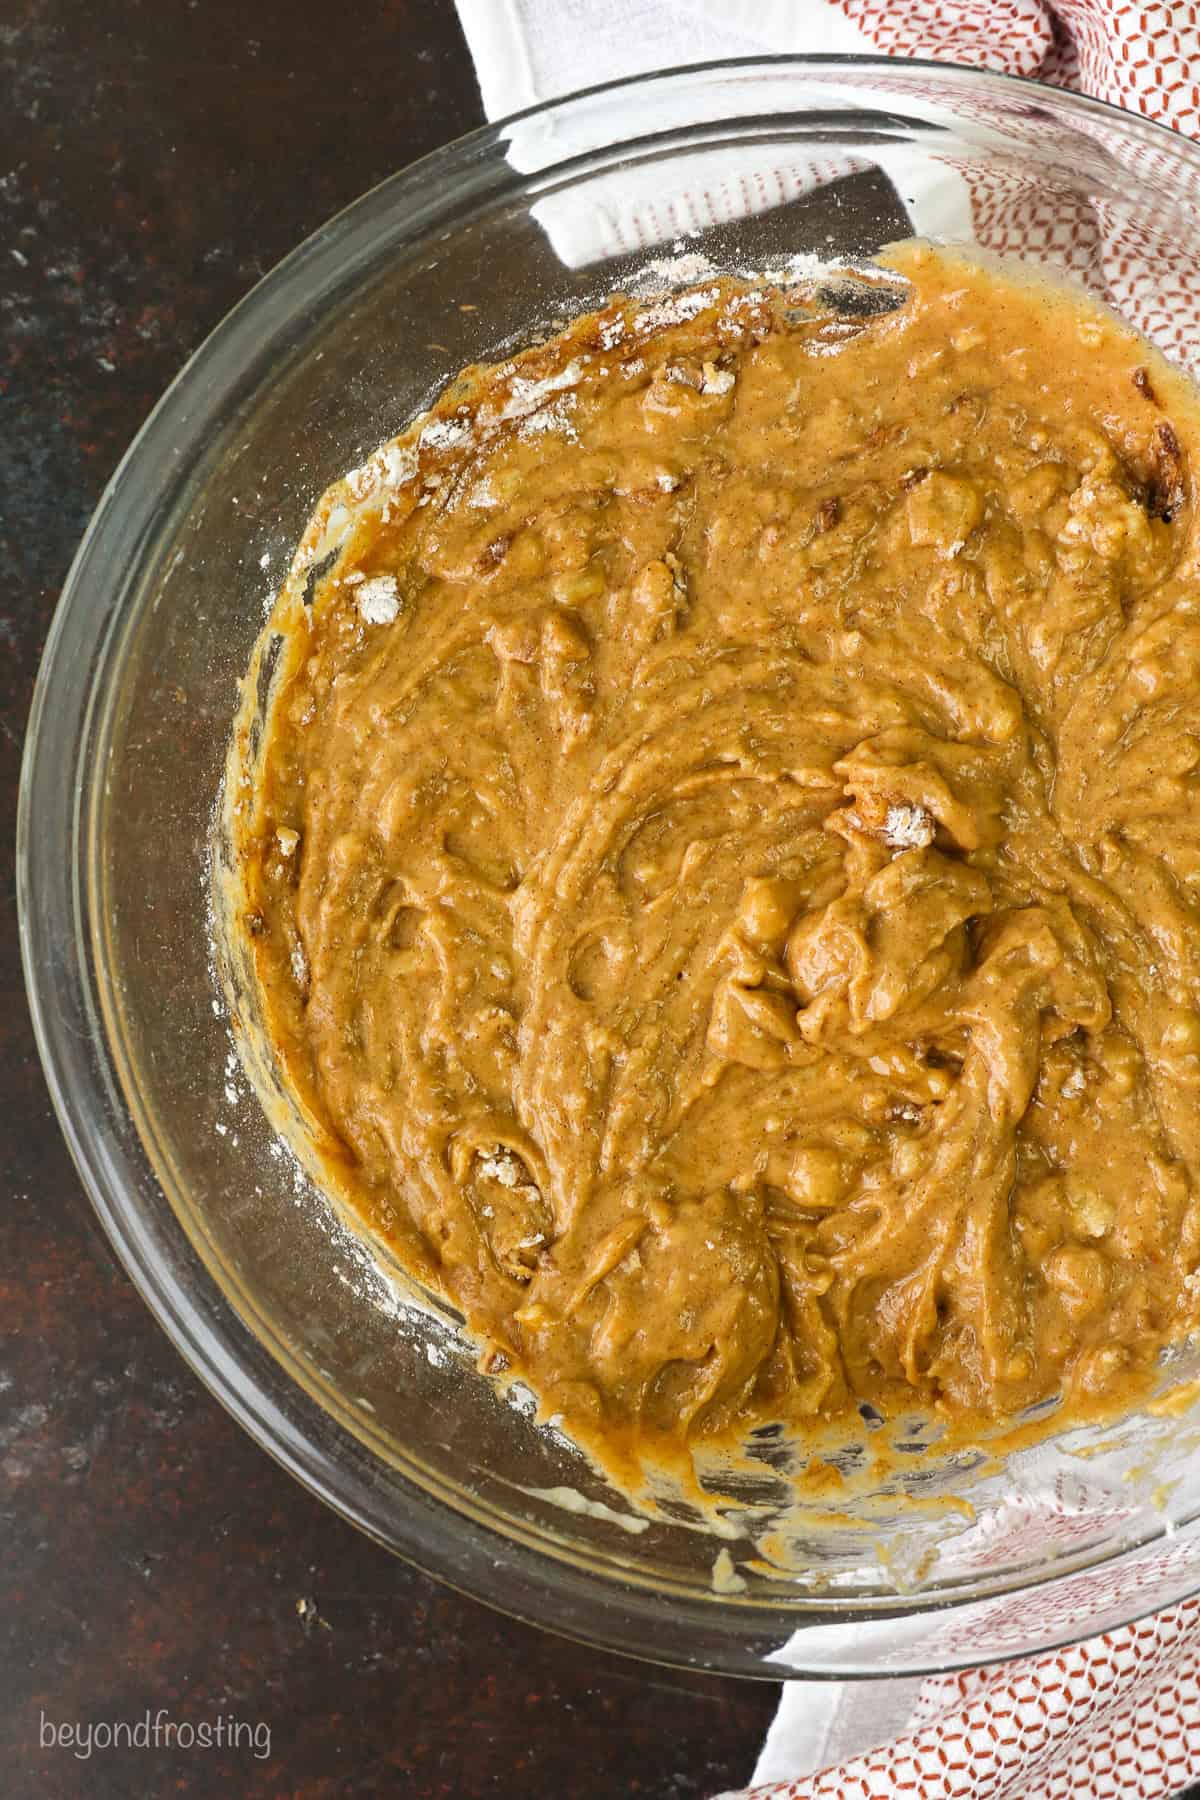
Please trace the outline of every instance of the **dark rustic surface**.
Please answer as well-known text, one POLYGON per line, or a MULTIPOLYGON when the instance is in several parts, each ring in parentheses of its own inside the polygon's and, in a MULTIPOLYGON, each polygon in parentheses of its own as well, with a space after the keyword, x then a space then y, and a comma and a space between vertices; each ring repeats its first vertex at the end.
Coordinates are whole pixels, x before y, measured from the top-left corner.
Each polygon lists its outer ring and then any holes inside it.
POLYGON ((0 12, 0 799, 5 913, 0 1071, 4 1205, 0 1218, 0 1791, 11 1800, 37 1795, 408 1795, 701 1796, 748 1776, 774 1691, 655 1672, 518 1626, 408 1570, 327 1513, 247 1440, 193 1379, 100 1243, 49 1107, 24 1008, 12 900, 12 837, 20 746, 40 649, 65 570, 94 502, 147 410, 193 348, 255 280, 327 217, 394 169, 481 121, 477 90, 450 0, 383 0, 332 10, 303 0, 9 0, 0 12), (159 1710, 194 1727, 231 1718, 270 1730, 270 1750, 94 1751, 89 1759, 42 1743, 42 1724, 136 1722, 159 1710))
POLYGON ((2 957, 0 1299, 0 1792, 14 1800, 45 1795, 323 1796, 388 1793, 420 1796, 697 1797, 746 1778, 775 1700, 774 1689, 659 1673, 522 1628, 403 1567, 323 1510, 248 1441, 190 1376, 100 1242, 50 1111, 28 1026, 17 956, 11 852, 20 746, 40 649, 72 551, 109 474, 154 400, 189 353, 258 276, 336 210, 391 171, 480 121, 478 95, 450 0, 382 0, 334 10, 303 0, 9 0, 0 13, 0 806, 5 910, 2 957), (256 1729, 256 1747, 77 1752, 44 1740, 61 1726, 151 1722, 160 1714, 175 1726, 256 1729))

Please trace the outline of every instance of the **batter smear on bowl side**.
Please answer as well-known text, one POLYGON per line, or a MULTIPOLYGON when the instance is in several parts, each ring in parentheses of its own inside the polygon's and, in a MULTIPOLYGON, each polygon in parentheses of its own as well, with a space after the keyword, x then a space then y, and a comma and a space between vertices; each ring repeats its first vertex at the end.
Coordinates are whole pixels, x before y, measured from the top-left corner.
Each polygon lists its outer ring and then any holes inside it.
POLYGON ((726 279, 648 304, 620 298, 511 362, 466 371, 426 417, 324 496, 262 638, 248 690, 273 682, 261 746, 243 718, 226 804, 238 853, 236 926, 256 973, 267 1037, 339 1191, 422 1277, 453 1298, 484 1345, 485 1366, 520 1371, 547 1412, 615 1455, 781 1419, 799 1428, 858 1408, 996 1421, 1061 1392, 1067 1410, 1122 1404, 1200 1310, 1200 559, 1193 487, 1200 428, 1196 394, 1129 330, 1088 301, 910 244, 867 271, 777 287, 726 279))

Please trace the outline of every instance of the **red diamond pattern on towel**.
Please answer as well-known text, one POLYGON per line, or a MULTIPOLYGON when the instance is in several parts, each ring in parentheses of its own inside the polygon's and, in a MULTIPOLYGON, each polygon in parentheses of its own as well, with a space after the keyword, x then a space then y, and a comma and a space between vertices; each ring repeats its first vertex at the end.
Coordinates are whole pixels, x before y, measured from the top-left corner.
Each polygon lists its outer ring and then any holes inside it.
POLYGON ((1169 4, 1139 4, 1134 0, 962 0, 835 0, 840 10, 888 54, 982 65, 1008 74, 1034 77, 1077 88, 1116 105, 1141 112, 1191 136, 1200 135, 1200 3, 1196 0, 1170 0, 1169 4))
POLYGON ((1138 110, 1191 136, 1200 133, 1200 7, 1192 0, 1172 0, 1170 5, 1141 5, 1110 0, 1058 0, 1054 10, 1077 47, 1079 88, 1114 104, 1138 110))
POLYGON ((971 1670, 925 1681, 908 1732, 879 1749, 807 1778, 747 1789, 747 1800, 930 1800, 1108 1800, 1161 1800, 1185 1787, 1200 1769, 1200 1601, 1190 1601, 1134 1625, 1078 1646, 996 1670, 971 1670))
POLYGON ((1037 76, 1054 48, 1054 26, 1050 9, 1037 0, 903 0, 837 0, 841 10, 887 54, 984 65, 1012 75, 1037 76))

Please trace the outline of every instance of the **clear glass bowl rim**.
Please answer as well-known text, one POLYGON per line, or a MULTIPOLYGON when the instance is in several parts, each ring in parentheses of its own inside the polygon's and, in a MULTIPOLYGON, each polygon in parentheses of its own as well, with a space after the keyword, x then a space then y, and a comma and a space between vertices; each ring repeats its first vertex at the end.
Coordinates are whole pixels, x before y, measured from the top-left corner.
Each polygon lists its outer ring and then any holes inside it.
MULTIPOLYGON (((420 1568, 502 1611, 579 1640, 648 1660, 773 1679, 806 1674, 763 1658, 764 1643, 780 1644, 800 1627, 905 1618, 913 1609, 903 1603, 797 1611, 723 1595, 710 1601, 654 1592, 553 1558, 463 1516, 396 1474, 405 1502, 382 1511, 360 1449, 247 1329, 196 1255, 156 1181, 157 1208, 143 1201, 149 1164, 129 1117, 103 1028, 86 917, 91 800, 86 761, 132 569, 171 488, 175 446, 198 442, 284 321, 332 288, 356 253, 365 254, 381 217, 404 216, 409 240, 451 199, 474 201, 537 186, 539 176, 516 173, 503 158, 504 139, 513 120, 544 117, 581 102, 662 82, 745 70, 872 73, 929 72, 952 93, 995 94, 1095 120, 1200 168, 1200 149, 1168 128, 1103 101, 1001 73, 941 61, 854 55, 779 55, 689 64, 588 87, 467 133, 382 181, 323 225, 264 276, 200 344, 145 420, 104 490, 69 570, 49 631, 31 707, 19 785, 16 874, 21 953, 35 1036, 55 1111, 86 1192, 117 1256, 155 1317, 196 1375, 258 1444, 337 1513, 420 1568)), ((1021 1650, 1052 1648, 1082 1634, 1070 1629, 1021 1650)), ((1049 1587, 1076 1579, 1073 1574, 1025 1584, 1049 1587)), ((885 96, 889 111, 903 109, 894 89, 885 96)), ((1121 1554, 1133 1556, 1154 1540, 1146 1538, 1121 1554)), ((1174 1598, 1184 1599, 1200 1584, 1188 1581, 1174 1598)), ((573 158, 544 172, 559 177, 573 158)))

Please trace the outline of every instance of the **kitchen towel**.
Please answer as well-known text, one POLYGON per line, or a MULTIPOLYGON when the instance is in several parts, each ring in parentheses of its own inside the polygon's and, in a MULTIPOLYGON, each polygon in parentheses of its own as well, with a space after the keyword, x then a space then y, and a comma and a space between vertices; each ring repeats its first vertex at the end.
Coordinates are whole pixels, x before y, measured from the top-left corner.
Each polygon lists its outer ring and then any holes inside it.
POLYGON ((920 1680, 835 1685, 827 1695, 814 1694, 815 1683, 787 1685, 749 1788, 716 1800, 928 1800, 1167 1800, 1200 1778, 1200 1602, 1192 1599, 1120 1630, 1039 1657, 920 1680))
POLYGON ((1200 5, 1190 0, 996 0, 457 0, 489 118, 497 118, 587 86, 685 63, 768 53, 881 53, 972 64, 1075 88, 1200 136, 1200 5))
MULTIPOLYGON (((1021 1662, 925 1679, 787 1684, 745 1800, 1065 1800, 1164 1800, 1200 1777, 1200 1601, 1191 1601, 1085 1643, 1021 1662)), ((687 63, 777 53, 878 53, 973 64, 1086 92, 1200 137, 1200 5, 1191 0, 873 0, 456 0, 489 118, 501 118, 584 87, 687 63)), ((534 208, 560 256, 572 267, 681 240, 708 226, 791 200, 839 171, 784 158, 764 183, 758 170, 751 181, 732 150, 697 156, 694 177, 670 196, 628 168, 607 187, 602 180, 587 211, 552 199, 534 208)), ((1012 211, 980 221, 987 202, 949 165, 931 179, 928 166, 905 167, 903 150, 881 152, 878 160, 903 194, 915 232, 936 215, 942 235, 957 214, 996 250, 1011 249, 1012 211)), ((1151 309, 1162 302, 1162 265, 1155 270, 1155 293, 1143 293, 1137 249, 1119 241, 1102 214, 1069 223, 1080 274, 1098 258, 1114 300, 1135 324, 1151 329, 1151 309)), ((522 170, 594 148, 585 119, 568 127, 582 135, 563 141, 563 122, 532 119, 510 129, 509 158, 522 170)), ((1180 360, 1200 368, 1200 343, 1179 339, 1180 360)), ((1017 235, 1058 228, 1022 214, 1017 235)), ((1182 264, 1174 278, 1190 284, 1194 272, 1182 264)))

